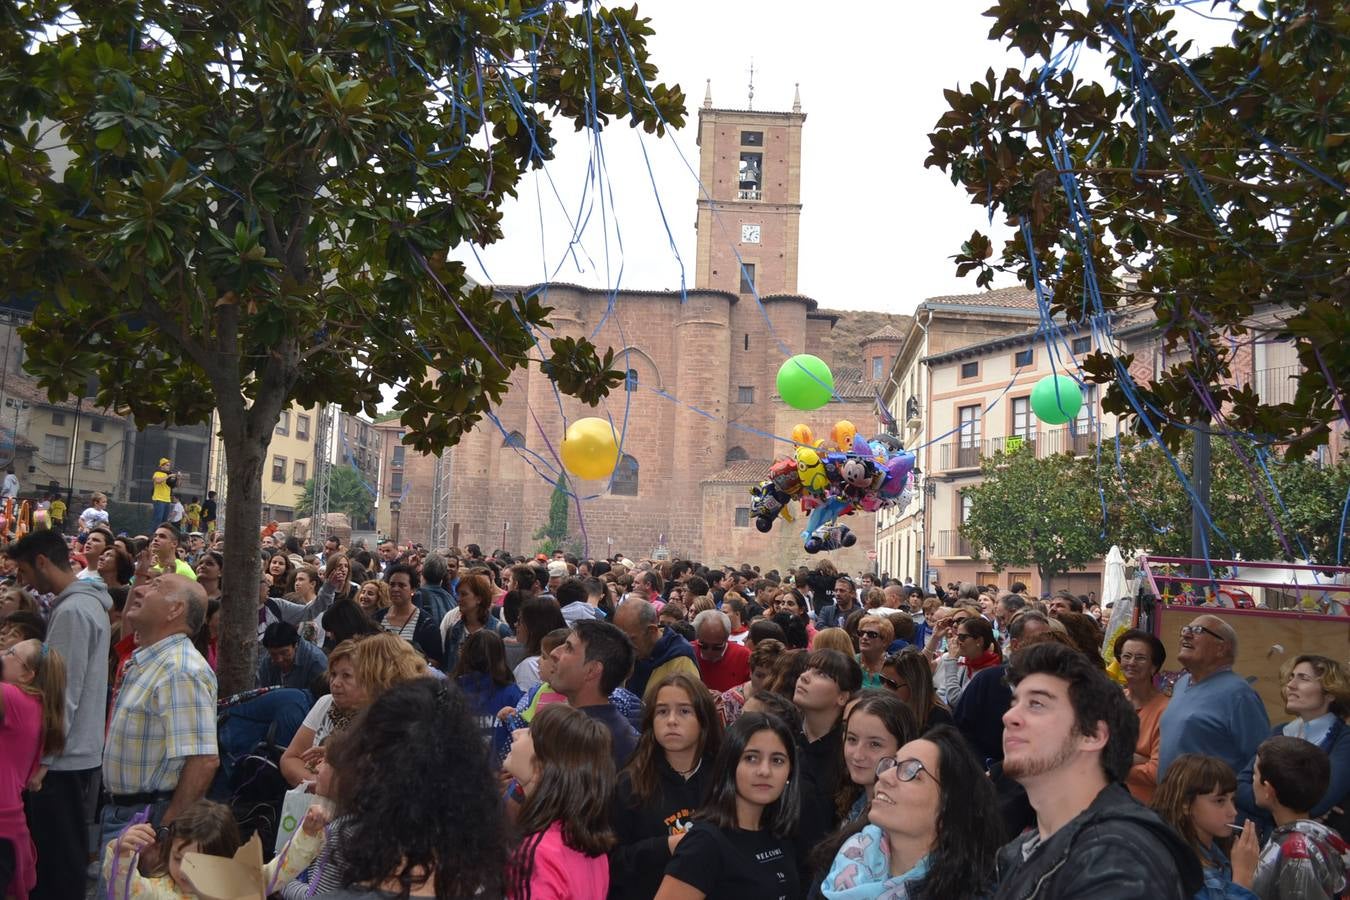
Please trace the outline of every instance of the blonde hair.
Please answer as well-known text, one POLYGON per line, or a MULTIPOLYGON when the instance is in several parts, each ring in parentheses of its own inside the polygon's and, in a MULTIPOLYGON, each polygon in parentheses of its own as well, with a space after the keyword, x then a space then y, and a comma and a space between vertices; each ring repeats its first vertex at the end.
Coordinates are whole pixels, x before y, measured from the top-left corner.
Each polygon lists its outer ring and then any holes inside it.
POLYGON ((851 658, 856 652, 851 639, 844 629, 836 627, 828 627, 817 632, 811 645, 811 651, 828 649, 840 651, 851 658))
POLYGON ((1315 654, 1302 654, 1284 664, 1281 668, 1281 691, 1291 676, 1294 668, 1301 664, 1308 664, 1320 678, 1320 685, 1330 699, 1330 711, 1342 719, 1350 713, 1350 676, 1343 665, 1334 659, 1315 654))
POLYGON ((356 680, 364 687, 372 701, 395 684, 426 676, 428 669, 426 662, 410 644, 395 634, 385 632, 367 637, 358 644, 353 655, 353 667, 356 680))
POLYGON ((703 595, 696 598, 690 606, 689 611, 690 616, 695 616, 702 612, 715 609, 714 601, 707 595, 703 595))
POLYGON ((17 584, 10 584, 0 590, 0 598, 8 598, 12 596, 18 596, 17 610, 37 614, 40 610, 37 600, 29 591, 17 584))
POLYGON ((885 593, 880 587, 874 587, 866 590, 864 607, 868 609, 875 609, 885 605, 885 593))
POLYGON ((62 655, 48 644, 31 638, 18 643, 11 649, 34 675, 32 684, 17 685, 23 692, 40 700, 42 709, 42 755, 58 755, 65 749, 65 711, 66 667, 62 655))
POLYGON ((328 655, 328 672, 331 673, 334 664, 341 660, 350 660, 355 666, 355 654, 358 644, 358 640, 352 639, 347 639, 337 644, 334 648, 328 655))
POLYGON ((109 499, 104 493, 95 491, 91 496, 91 505, 101 501, 105 502, 109 499))
MULTIPOLYGON (((360 587, 362 589, 369 585, 373 585, 377 595, 377 608, 383 609, 389 607, 391 603, 388 583, 377 579, 371 579, 362 583, 360 587)), ((357 595, 359 598, 360 590, 357 595)))

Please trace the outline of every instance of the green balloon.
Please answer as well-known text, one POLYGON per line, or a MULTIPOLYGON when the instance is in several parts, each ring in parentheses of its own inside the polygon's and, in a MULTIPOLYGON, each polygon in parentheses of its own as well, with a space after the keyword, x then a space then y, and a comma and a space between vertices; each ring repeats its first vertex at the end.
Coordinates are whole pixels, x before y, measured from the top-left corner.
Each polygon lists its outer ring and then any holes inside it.
POLYGON ((814 410, 827 404, 833 396, 834 386, 833 376, 827 364, 818 357, 808 354, 799 354, 788 359, 780 367, 777 374, 777 389, 783 400, 791 407, 801 410, 814 410))
POLYGON ((1031 404, 1033 412, 1042 422, 1052 425, 1063 424, 1073 419, 1082 407, 1082 395, 1080 386, 1070 377, 1063 375, 1047 375, 1036 383, 1031 394, 1031 404))

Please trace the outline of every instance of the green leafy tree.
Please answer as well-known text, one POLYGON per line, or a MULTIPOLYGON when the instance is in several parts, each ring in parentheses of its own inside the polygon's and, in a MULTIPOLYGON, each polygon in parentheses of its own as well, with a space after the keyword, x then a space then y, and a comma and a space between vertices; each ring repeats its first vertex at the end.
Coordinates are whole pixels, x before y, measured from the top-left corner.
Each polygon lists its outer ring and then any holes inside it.
MULTIPOLYGON (((1246 3, 1216 0, 1205 12, 1235 19, 1231 41, 1197 52, 1175 35, 1177 4, 999 0, 984 13, 992 20, 989 36, 1024 54, 1029 64, 997 76, 992 69, 963 89, 945 91, 950 108, 936 124, 926 165, 941 168, 980 206, 988 205, 1032 240, 1019 233, 997 251, 989 237, 976 231, 955 256, 958 274, 977 273, 978 284, 989 285, 996 271, 1015 273, 1027 285, 1050 272, 1054 309, 1075 320, 1094 312, 1084 273, 1095 272, 1106 312, 1133 303, 1151 307, 1174 363, 1138 394, 1171 419, 1161 430, 1170 447, 1180 447, 1184 430, 1175 423, 1210 421, 1210 409, 1195 386, 1205 385, 1235 430, 1286 441, 1295 458, 1328 441, 1329 429, 1340 417, 1335 388, 1350 382, 1350 306, 1345 301, 1350 263, 1350 77, 1350 15, 1343 0, 1246 3), (1236 345, 1250 334, 1293 340, 1303 367, 1292 402, 1263 406, 1252 388, 1231 381, 1236 345), (1051 62, 1061 48, 1082 43, 1116 79, 1105 85, 1082 81, 1051 62), (1077 177, 1080 217, 1075 221, 1060 177, 1069 172, 1077 177), (1253 312, 1273 307, 1275 325, 1254 324, 1253 312)), ((1132 360, 1103 349, 1083 363, 1094 382, 1106 385, 1103 408, 1132 414, 1117 368, 1132 360)), ((1130 416, 1141 436, 1147 427, 1130 416)))
POLYGON ((1102 537, 1100 502, 1087 460, 1075 459, 1070 453, 1038 457, 1030 444, 1009 453, 997 453, 982 462, 983 482, 964 491, 971 500, 969 515, 960 532, 971 541, 976 551, 1000 571, 1011 566, 1036 566, 1044 590, 1049 589, 1054 577, 1082 567, 1104 555, 1108 545, 1102 537))
MULTIPOLYGON (((330 471, 329 492, 329 510, 346 514, 353 527, 358 528, 370 518, 374 508, 374 500, 360 473, 351 465, 333 466, 330 471)), ((301 498, 297 507, 297 515, 308 516, 312 513, 315 480, 311 477, 304 484, 301 498)))
POLYGON ((1336 562, 1338 550, 1350 547, 1342 528, 1342 518, 1345 499, 1350 491, 1350 453, 1346 453, 1333 465, 1319 465, 1306 460, 1290 462, 1276 468, 1273 476, 1287 509, 1282 511, 1281 517, 1289 531, 1300 536, 1304 547, 1318 562, 1336 562))
MULTIPOLYGON (((501 238, 501 207, 527 170, 552 156, 554 123, 600 128, 620 117, 658 134, 685 121, 680 88, 658 84, 645 44, 652 31, 634 9, 466 0, 450 4, 376 0, 187 4, 157 0, 17 0, 0 13, 0 280, 16 295, 37 297, 25 365, 55 397, 66 397, 96 375, 100 404, 131 412, 139 423, 197 423, 218 408, 228 476, 226 566, 231 572, 223 602, 220 679, 223 695, 252 685, 256 647, 257 532, 264 462, 279 412, 294 400, 306 408, 325 401, 374 415, 383 385, 396 385, 407 444, 427 452, 453 445, 507 391, 512 373, 531 362, 534 329, 547 328, 550 310, 536 298, 506 297, 470 284, 447 250, 465 243, 485 245, 501 238)), ((561 390, 594 405, 624 377, 589 342, 556 338, 537 362, 561 390)))
MULTIPOLYGON (((1250 560, 1300 557, 1303 550, 1322 561, 1334 561, 1343 502, 1350 484, 1350 461, 1326 466, 1311 460, 1269 459, 1263 471, 1255 456, 1257 448, 1247 440, 1216 439, 1212 446, 1210 516, 1213 525, 1206 533, 1211 558, 1228 558, 1235 553, 1250 560)), ((1156 555, 1191 556, 1191 496, 1178 482, 1163 452, 1152 442, 1142 445, 1131 439, 1123 439, 1119 470, 1114 466, 1114 445, 1104 446, 1100 484, 1108 499, 1108 539, 1126 549, 1145 549, 1156 555)), ((1191 473, 1193 437, 1187 434, 1174 456, 1185 473, 1191 473)))

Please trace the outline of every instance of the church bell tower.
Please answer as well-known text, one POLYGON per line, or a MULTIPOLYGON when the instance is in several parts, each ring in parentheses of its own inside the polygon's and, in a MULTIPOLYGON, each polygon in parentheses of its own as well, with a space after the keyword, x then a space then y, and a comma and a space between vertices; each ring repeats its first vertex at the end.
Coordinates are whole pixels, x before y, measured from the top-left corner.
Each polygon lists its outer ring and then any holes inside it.
POLYGON ((805 119, 798 90, 790 112, 714 108, 709 84, 699 116, 700 178, 703 186, 697 201, 696 287, 749 294, 751 283, 759 295, 796 293, 800 214, 801 130, 805 119), (744 272, 737 263, 736 251, 744 264, 744 272))

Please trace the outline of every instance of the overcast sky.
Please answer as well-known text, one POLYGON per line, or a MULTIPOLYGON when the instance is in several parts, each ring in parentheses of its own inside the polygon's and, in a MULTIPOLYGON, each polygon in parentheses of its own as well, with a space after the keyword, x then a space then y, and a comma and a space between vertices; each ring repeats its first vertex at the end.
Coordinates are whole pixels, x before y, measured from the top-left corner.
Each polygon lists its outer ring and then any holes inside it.
POLYGON ((929 129, 946 108, 941 90, 1020 62, 987 38, 986 0, 951 0, 945 3, 870 3, 833 6, 781 0, 646 0, 638 8, 652 20, 651 56, 666 83, 680 83, 688 98, 687 127, 661 140, 623 125, 606 130, 601 138, 608 177, 597 182, 614 192, 607 244, 599 206, 590 215, 574 260, 566 252, 591 157, 587 136, 567 132, 549 169, 552 181, 527 174, 519 200, 505 208, 506 239, 482 252, 483 269, 467 250, 455 255, 468 261, 470 275, 502 283, 530 283, 550 278, 589 285, 678 289, 682 269, 693 287, 697 183, 680 154, 697 168, 697 114, 709 78, 715 107, 746 107, 750 64, 754 63, 754 109, 788 110, 799 82, 804 112, 799 290, 828 307, 908 312, 927 295, 976 291, 972 279, 956 279, 950 257, 974 228, 987 226, 987 218, 941 172, 923 168, 929 129), (678 260, 663 227, 658 196, 680 255, 678 260), (643 161, 644 142, 652 171, 643 161))
MULTIPOLYGON (((613 193, 613 209, 594 206, 572 254, 567 253, 592 156, 588 135, 555 129, 563 138, 545 176, 526 175, 519 200, 505 208, 506 239, 481 252, 481 266, 466 247, 454 254, 467 262, 471 276, 499 283, 531 283, 551 279, 596 286, 675 290, 683 277, 693 286, 697 181, 685 163, 697 169, 697 114, 710 78, 714 107, 745 108, 753 59, 755 109, 788 110, 799 83, 804 113, 799 291, 832 308, 909 312, 926 296, 977 291, 973 277, 957 279, 950 257, 976 227, 989 232, 988 216, 940 171, 924 168, 929 131, 947 107, 941 91, 1025 62, 987 38, 990 20, 981 14, 993 0, 949 0, 945 3, 873 2, 832 5, 789 0, 644 0, 639 8, 656 30, 649 47, 663 82, 680 84, 688 98, 687 127, 661 140, 619 124, 601 134, 606 176, 591 182, 591 199, 599 186, 613 193), (662 206, 678 256, 662 222, 662 206)), ((1232 28, 1182 10, 1175 24, 1184 36, 1223 39, 1232 28)), ((1086 53, 1076 70, 1081 79, 1103 70, 1086 53)), ((1008 233, 995 221, 993 232, 1000 238, 1008 233)))

